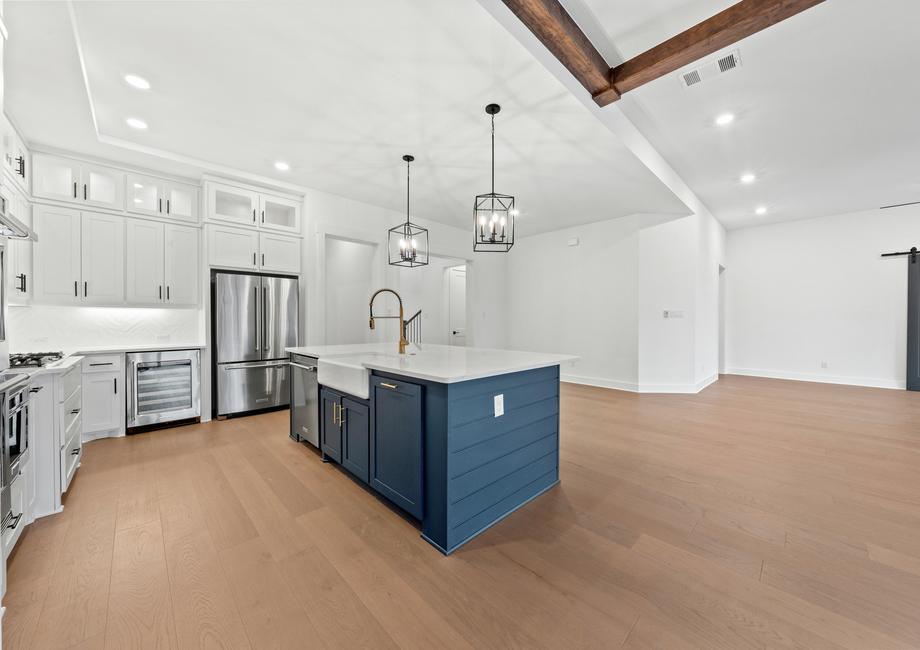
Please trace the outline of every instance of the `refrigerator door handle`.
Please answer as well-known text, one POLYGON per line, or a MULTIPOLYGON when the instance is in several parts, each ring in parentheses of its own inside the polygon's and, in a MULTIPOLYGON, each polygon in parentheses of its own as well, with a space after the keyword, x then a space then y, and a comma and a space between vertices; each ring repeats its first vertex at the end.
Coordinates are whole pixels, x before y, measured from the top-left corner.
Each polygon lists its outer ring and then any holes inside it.
POLYGON ((267 354, 270 352, 269 347, 267 328, 268 310, 268 303, 267 288, 263 285, 262 292, 262 335, 263 347, 267 354))
POLYGON ((254 311, 255 321, 255 350, 260 351, 260 336, 259 327, 260 323, 259 296, 259 286, 254 286, 255 304, 256 307, 254 311))

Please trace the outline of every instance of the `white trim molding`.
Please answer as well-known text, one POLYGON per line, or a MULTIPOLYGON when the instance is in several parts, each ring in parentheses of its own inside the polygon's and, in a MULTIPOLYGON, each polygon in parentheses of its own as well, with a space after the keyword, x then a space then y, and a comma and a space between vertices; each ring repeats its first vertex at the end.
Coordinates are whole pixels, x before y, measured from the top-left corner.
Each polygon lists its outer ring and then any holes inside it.
POLYGON ((906 389, 906 380, 883 379, 877 378, 840 376, 772 370, 737 368, 729 368, 725 374, 797 381, 868 387, 901 390, 906 389))

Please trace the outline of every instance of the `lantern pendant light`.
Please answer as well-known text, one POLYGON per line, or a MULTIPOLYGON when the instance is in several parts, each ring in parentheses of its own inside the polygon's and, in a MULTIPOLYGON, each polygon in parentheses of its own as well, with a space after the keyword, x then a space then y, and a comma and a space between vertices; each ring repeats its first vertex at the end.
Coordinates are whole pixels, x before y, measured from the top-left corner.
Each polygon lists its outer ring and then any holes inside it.
POLYGON ((485 107, 485 112, 491 116, 492 130, 491 129, 492 157, 491 177, 492 185, 490 193, 475 196, 473 214, 474 252, 508 252, 514 244, 514 219, 517 215, 514 196, 495 193, 495 116, 501 109, 500 105, 492 103, 485 107))
POLYGON ((409 183, 410 179, 409 172, 410 163, 415 160, 413 156, 407 154, 402 157, 407 167, 407 198, 406 221, 388 230, 388 257, 390 265, 414 268, 412 267, 427 265, 429 261, 429 238, 427 229, 412 223, 409 218, 410 194, 409 183))

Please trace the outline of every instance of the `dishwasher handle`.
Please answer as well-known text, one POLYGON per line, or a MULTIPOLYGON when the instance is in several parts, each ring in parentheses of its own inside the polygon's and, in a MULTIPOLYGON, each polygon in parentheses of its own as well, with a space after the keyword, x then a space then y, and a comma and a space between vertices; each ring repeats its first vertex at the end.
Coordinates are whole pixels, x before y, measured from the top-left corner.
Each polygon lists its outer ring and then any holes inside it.
POLYGON ((305 370, 309 372, 317 372, 317 366, 309 366, 303 365, 292 361, 288 363, 292 366, 305 370))

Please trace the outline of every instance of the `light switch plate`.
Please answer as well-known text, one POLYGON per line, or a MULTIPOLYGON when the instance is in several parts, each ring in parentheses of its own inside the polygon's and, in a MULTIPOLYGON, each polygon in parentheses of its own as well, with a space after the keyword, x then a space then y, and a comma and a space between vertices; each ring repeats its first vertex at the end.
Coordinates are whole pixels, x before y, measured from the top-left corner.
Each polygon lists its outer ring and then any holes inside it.
POLYGON ((501 417, 504 413, 504 403, 503 394, 499 394, 494 396, 494 417, 501 417))

